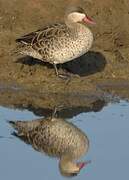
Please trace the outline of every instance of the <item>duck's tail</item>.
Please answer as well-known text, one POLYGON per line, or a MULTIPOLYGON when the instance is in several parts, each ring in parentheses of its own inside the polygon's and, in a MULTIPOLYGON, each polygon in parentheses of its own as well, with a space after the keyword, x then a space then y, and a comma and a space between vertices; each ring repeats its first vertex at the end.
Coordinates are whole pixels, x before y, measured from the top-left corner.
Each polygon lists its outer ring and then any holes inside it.
POLYGON ((8 123, 17 131, 14 131, 10 134, 20 139, 26 143, 29 144, 29 140, 27 135, 28 133, 28 129, 27 131, 26 124, 28 122, 16 121, 18 122, 12 121, 8 121, 8 123))
POLYGON ((9 124, 16 130, 20 133, 24 133, 23 134, 34 129, 35 128, 39 125, 40 125, 41 120, 40 119, 38 120, 34 121, 36 120, 28 121, 8 121, 9 124))
POLYGON ((29 49, 30 49, 30 46, 26 44, 21 43, 17 41, 16 40, 17 44, 16 42, 16 47, 11 49, 9 53, 11 56, 21 56, 25 55, 24 52, 29 49))

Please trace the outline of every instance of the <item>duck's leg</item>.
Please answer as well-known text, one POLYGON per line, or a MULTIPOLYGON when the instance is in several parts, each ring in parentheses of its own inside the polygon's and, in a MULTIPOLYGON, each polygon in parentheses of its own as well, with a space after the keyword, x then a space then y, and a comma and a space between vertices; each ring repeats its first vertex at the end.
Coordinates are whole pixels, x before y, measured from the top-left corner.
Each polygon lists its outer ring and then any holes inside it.
POLYGON ((53 63, 54 68, 57 76, 59 76, 58 70, 56 65, 57 64, 53 63))
POLYGON ((51 119, 55 117, 56 117, 57 113, 57 108, 55 107, 52 113, 51 119))
POLYGON ((54 107, 53 113, 52 111, 51 119, 55 117, 57 117, 57 112, 63 109, 65 107, 62 105, 58 105, 60 106, 54 107))
POLYGON ((67 80, 71 77, 67 74, 59 74, 57 67, 55 63, 53 63, 54 68, 57 76, 60 78, 67 80))

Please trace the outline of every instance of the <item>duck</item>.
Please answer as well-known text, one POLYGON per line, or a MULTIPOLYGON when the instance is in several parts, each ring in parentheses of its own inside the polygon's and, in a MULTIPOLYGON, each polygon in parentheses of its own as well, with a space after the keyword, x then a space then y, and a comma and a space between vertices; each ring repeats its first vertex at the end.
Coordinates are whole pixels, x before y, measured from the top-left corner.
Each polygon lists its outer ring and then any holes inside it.
POLYGON ((54 66, 55 72, 58 77, 64 77, 58 72, 57 65, 58 64, 62 64, 70 61, 76 58, 81 56, 87 52, 88 52, 92 45, 93 41, 93 35, 91 31, 87 26, 87 24, 95 24, 95 23, 85 12, 83 8, 79 7, 75 7, 73 8, 69 8, 69 9, 64 17, 64 22, 62 23, 54 23, 35 31, 16 39, 17 48, 16 52, 23 55, 32 57, 40 60, 44 62, 52 64, 54 66))
POLYGON ((81 162, 76 162, 79 158, 88 152, 89 146, 89 141, 87 135, 83 132, 76 126, 72 123, 63 119, 55 117, 48 117, 46 118, 41 118, 36 120, 28 121, 9 121, 9 123, 15 130, 12 134, 18 138, 26 143, 31 145, 35 150, 48 155, 48 156, 55 157, 59 158, 59 168, 61 175, 69 177, 71 177, 79 174, 80 170, 86 165, 90 162, 89 161, 81 162))

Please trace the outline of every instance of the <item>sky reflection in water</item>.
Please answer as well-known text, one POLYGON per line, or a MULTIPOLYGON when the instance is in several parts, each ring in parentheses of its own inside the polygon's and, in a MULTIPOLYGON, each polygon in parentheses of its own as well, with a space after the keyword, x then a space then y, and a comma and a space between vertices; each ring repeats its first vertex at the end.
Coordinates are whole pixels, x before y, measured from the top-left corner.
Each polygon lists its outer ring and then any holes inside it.
MULTIPOLYGON (((89 138, 90 142, 90 148, 88 154, 81 160, 90 160, 93 162, 82 170, 78 176, 73 178, 79 180, 87 178, 88 180, 105 179, 105 180, 114 179, 120 180, 129 178, 128 170, 129 154, 129 115, 129 103, 124 101, 120 101, 122 102, 114 104, 109 104, 105 107, 99 112, 82 113, 69 120, 80 128, 80 129, 86 133, 89 138)), ((29 120, 35 119, 40 117, 34 115, 33 113, 26 110, 22 111, 16 110, 0 107, 0 135, 6 138, 0 138, 0 176, 2 180, 19 179, 17 180, 29 179, 33 180, 37 179, 39 180, 43 179, 47 180, 56 179, 60 180, 65 178, 60 175, 58 168, 58 159, 48 157, 42 154, 37 152, 23 142, 18 139, 14 138, 8 138, 13 130, 6 122, 6 120, 29 120)))

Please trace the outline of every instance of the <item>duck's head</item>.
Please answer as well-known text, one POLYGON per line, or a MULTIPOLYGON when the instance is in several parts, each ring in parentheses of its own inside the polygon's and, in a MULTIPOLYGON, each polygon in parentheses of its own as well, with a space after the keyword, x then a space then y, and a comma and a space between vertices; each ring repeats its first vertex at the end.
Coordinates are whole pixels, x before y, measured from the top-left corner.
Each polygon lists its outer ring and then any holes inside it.
POLYGON ((80 162, 76 163, 71 161, 67 161, 63 160, 64 161, 61 160, 59 164, 60 171, 63 176, 71 177, 76 176, 78 175, 81 169, 87 165, 90 161, 86 162, 80 162))
POLYGON ((79 22, 83 23, 90 24, 95 24, 95 23, 85 12, 82 8, 78 7, 71 9, 67 12, 67 20, 72 23, 81 23, 79 22))

